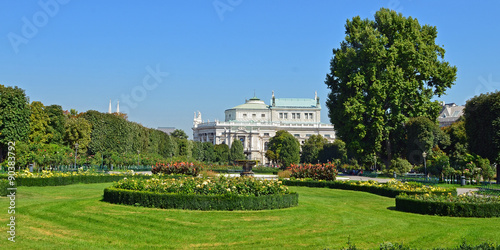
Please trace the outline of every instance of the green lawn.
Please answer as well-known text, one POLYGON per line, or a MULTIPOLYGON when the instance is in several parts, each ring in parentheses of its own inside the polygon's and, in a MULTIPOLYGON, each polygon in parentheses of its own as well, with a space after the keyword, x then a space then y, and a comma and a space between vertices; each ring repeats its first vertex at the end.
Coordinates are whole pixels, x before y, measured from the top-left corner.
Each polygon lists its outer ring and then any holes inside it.
POLYGON ((422 248, 453 246, 458 246, 463 238, 474 244, 485 241, 498 241, 500 237, 500 218, 455 218, 419 215, 394 211, 395 200, 368 193, 318 188, 290 187, 299 193, 299 207, 278 210, 258 211, 204 211, 166 210, 110 204, 100 201, 104 188, 112 184, 84 184, 55 187, 22 187, 18 188, 16 215, 16 243, 7 242, 8 204, 7 197, 0 198, 0 224, 2 224, 2 248, 25 249, 82 249, 105 248, 123 249, 136 248, 203 248, 250 249, 260 248, 291 249, 301 248, 322 249, 326 248, 335 249, 346 247, 348 236, 357 247, 366 248, 376 248, 383 242, 403 243, 422 248))

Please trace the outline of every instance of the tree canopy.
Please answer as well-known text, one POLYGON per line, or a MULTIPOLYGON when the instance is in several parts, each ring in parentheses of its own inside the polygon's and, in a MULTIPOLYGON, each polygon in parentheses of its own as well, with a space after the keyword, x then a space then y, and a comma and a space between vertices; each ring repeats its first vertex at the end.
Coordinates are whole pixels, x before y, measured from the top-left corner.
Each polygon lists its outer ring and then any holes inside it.
POLYGON ((246 157, 244 153, 244 149, 243 145, 241 141, 237 139, 235 139, 232 143, 230 148, 230 152, 229 157, 230 157, 230 161, 241 160, 246 159, 246 157))
POLYGON ((437 32, 436 26, 420 25, 417 19, 404 17, 392 10, 382 8, 375 13, 374 20, 362 19, 358 16, 346 21, 346 39, 340 44, 340 48, 333 50, 333 56, 325 82, 330 91, 327 102, 330 120, 336 127, 337 136, 346 142, 349 151, 360 158, 364 155, 376 153, 385 159, 386 165, 390 164, 394 150, 400 147, 397 140, 401 140, 400 130, 410 117, 424 116, 432 120, 436 119, 440 110, 439 103, 431 101, 432 97, 445 94, 445 90, 454 84, 457 69, 444 60, 445 49, 435 43, 437 32))
POLYGON ((281 166, 279 167, 285 168, 293 164, 298 164, 300 159, 300 145, 297 139, 293 135, 288 132, 284 130, 280 130, 276 132, 276 135, 271 138, 269 142, 269 151, 271 151, 277 161, 281 166))
MULTIPOLYGON (((464 111, 465 123, 465 127, 470 151, 482 157, 489 159, 490 162, 500 164, 500 91, 487 94, 482 94, 467 101, 464 111)), ((497 165, 497 181, 500 181, 500 167, 497 165)))

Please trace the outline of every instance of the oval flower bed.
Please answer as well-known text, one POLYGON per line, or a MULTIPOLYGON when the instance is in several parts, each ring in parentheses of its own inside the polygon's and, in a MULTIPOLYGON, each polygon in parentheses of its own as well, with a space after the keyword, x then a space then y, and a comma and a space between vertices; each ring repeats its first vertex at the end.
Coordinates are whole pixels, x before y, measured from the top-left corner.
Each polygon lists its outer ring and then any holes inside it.
POLYGON ((453 196, 451 193, 438 195, 436 194, 426 194, 412 195, 402 194, 396 197, 396 209, 401 211, 424 214, 459 217, 500 217, 500 197, 494 196, 487 196, 462 194, 458 196, 453 196))
POLYGON ((298 179, 294 180, 284 180, 284 184, 291 186, 325 187, 336 189, 363 191, 393 198, 402 193, 416 194, 423 193, 449 193, 456 194, 456 188, 446 188, 430 186, 427 186, 420 183, 408 182, 401 182, 393 179, 386 183, 381 183, 374 181, 328 181, 307 179, 298 179))
POLYGON ((282 185, 281 181, 264 180, 260 180, 250 177, 245 177, 227 178, 222 176, 214 179, 189 177, 174 179, 161 179, 153 178, 148 180, 126 179, 117 182, 112 186, 104 190, 104 196, 103 200, 113 203, 133 205, 139 205, 148 207, 167 208, 189 209, 196 210, 251 210, 274 209, 290 207, 298 205, 298 194, 290 192, 286 186, 282 185))

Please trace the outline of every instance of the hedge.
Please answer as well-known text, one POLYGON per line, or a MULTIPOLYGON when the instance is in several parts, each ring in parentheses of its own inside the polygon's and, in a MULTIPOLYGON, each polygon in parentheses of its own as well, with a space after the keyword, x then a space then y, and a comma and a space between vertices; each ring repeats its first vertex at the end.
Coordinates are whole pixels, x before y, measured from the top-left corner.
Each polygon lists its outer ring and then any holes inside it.
MULTIPOLYGON (((60 186, 74 184, 82 183, 86 184, 91 183, 102 183, 118 181, 126 177, 129 178, 139 178, 148 179, 156 176, 148 175, 142 175, 136 174, 138 175, 76 175, 60 177, 32 178, 34 177, 16 177, 15 181, 17 186, 60 186)), ((168 178, 178 178, 184 176, 171 175, 173 176, 165 176, 168 178)), ((0 177, 0 184, 2 180, 0 177)))
POLYGON ((8 193, 7 188, 9 188, 10 187, 9 182, 7 179, 0 179, 0 196, 6 196, 8 193))
MULTIPOLYGON (((402 193, 413 194, 420 194, 424 192, 407 191, 395 189, 386 187, 368 186, 361 186, 353 184, 349 182, 341 181, 313 181, 315 180, 310 181, 292 180, 283 180, 283 184, 289 186, 295 186, 318 187, 325 187, 333 189, 351 190, 367 192, 383 196, 394 198, 398 195, 402 193)), ((446 194, 450 192, 432 192, 438 194, 446 194)), ((451 192, 454 195, 456 195, 456 189, 451 192)))
POLYGON ((396 209, 400 211, 431 215, 435 215, 459 217, 500 217, 500 203, 484 203, 480 204, 472 203, 466 203, 446 202, 432 201, 418 200, 407 197, 402 197, 398 196, 396 199, 396 209))
POLYGON ((139 191, 120 189, 110 187, 104 190, 103 201, 117 204, 134 205, 167 209, 171 208, 178 209, 203 210, 253 210, 276 209, 298 206, 298 193, 276 195, 254 196, 220 196, 184 194, 162 194, 145 191, 139 191))

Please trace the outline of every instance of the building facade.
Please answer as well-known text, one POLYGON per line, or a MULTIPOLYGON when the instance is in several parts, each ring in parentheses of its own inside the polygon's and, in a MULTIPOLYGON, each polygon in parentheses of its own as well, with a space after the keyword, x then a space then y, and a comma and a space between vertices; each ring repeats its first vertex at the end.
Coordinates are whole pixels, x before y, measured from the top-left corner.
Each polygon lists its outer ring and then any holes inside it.
POLYGON ((463 113, 465 106, 456 105, 455 103, 450 103, 446 104, 442 101, 442 109, 439 115, 438 120, 440 127, 450 126, 451 124, 455 122, 462 116, 463 116, 463 113))
POLYGON ((320 123, 321 119, 320 114, 321 108, 319 99, 315 93, 315 99, 301 98, 275 98, 274 91, 269 105, 256 97, 246 100, 245 103, 226 110, 225 113, 225 121, 204 122, 201 117, 201 113, 195 114, 193 125, 193 141, 209 142, 216 144, 226 144, 230 147, 233 140, 238 139, 243 143, 245 153, 249 159, 259 160, 263 164, 267 164, 268 160, 265 157, 269 140, 280 130, 285 130, 294 135, 301 144, 313 134, 321 135, 331 142, 335 141, 335 134, 333 125, 320 123))

